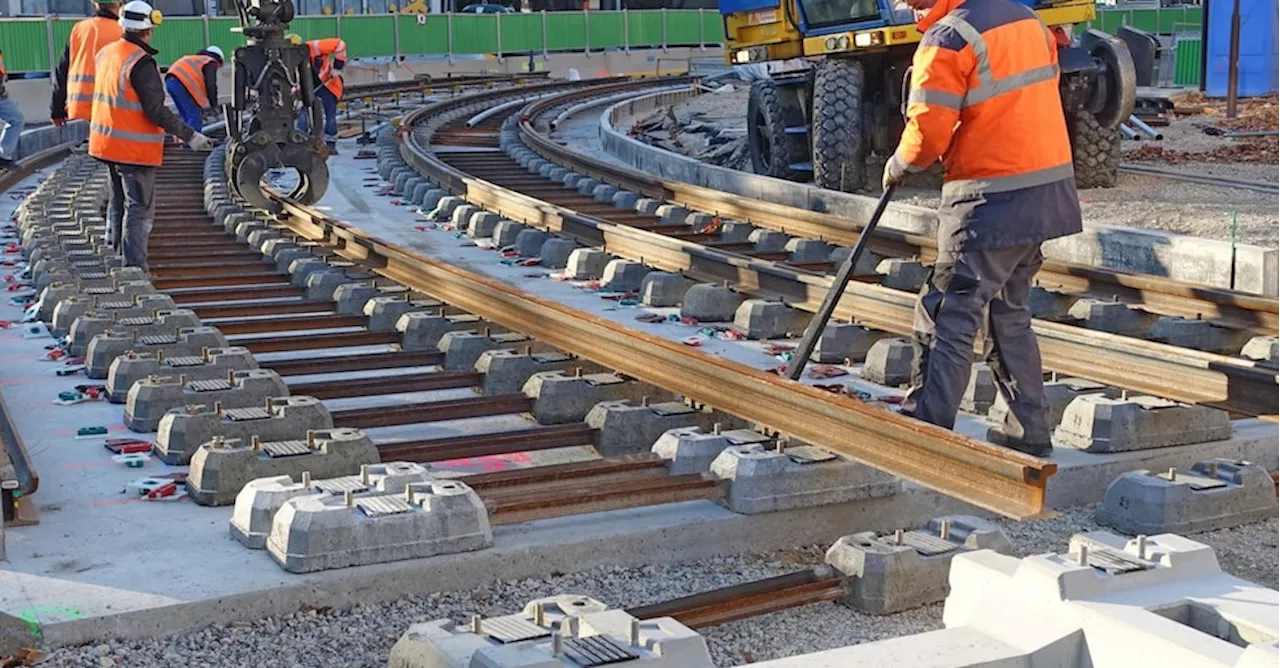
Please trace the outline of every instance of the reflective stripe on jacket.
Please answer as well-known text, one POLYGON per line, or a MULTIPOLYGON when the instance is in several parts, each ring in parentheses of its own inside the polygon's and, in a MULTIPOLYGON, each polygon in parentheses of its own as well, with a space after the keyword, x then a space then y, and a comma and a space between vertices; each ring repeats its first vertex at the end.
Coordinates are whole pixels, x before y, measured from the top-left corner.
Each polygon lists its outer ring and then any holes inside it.
POLYGON ((1080 211, 1074 183, 1072 155, 1058 87, 1057 45, 1054 36, 1031 9, 1013 0, 940 0, 919 25, 925 33, 914 56, 907 125, 892 160, 907 171, 922 171, 941 158, 946 171, 940 213, 939 245, 948 249, 994 247, 1035 242, 1080 231, 1080 211))
POLYGON ((167 75, 175 77, 180 81, 196 103, 202 110, 210 105, 209 93, 206 86, 203 71, 205 65, 216 60, 210 56, 197 54, 181 57, 169 67, 167 75))
POLYGON ((116 20, 100 16, 96 16, 77 22, 73 27, 69 37, 68 48, 70 57, 67 80, 67 118, 85 120, 90 119, 95 83, 95 58, 99 51, 105 46, 121 39, 123 35, 123 29, 116 20))
POLYGON ((339 38, 326 38, 307 42, 311 61, 320 85, 328 89, 336 98, 341 99, 344 91, 344 85, 341 75, 337 73, 334 67, 334 60, 346 62, 346 42, 339 38))
POLYGON ((165 131, 148 118, 131 78, 133 68, 149 54, 140 46, 122 38, 99 51, 96 67, 96 77, 89 134, 89 155, 100 159, 117 163, 151 166, 160 166, 163 161, 165 131))

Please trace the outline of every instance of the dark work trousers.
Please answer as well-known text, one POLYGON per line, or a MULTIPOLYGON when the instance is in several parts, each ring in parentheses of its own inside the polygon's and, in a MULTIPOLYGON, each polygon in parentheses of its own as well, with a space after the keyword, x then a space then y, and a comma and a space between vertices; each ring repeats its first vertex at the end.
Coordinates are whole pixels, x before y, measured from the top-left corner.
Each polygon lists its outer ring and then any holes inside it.
POLYGON ((112 192, 107 211, 108 237, 113 248, 124 257, 126 265, 148 269, 147 252, 148 237, 152 227, 156 167, 112 163, 108 163, 112 187, 112 192))
POLYGON ((1003 430, 1008 436, 1037 443, 1048 443, 1050 436, 1045 413, 1041 359, 1027 303, 1031 282, 1043 262, 1039 244, 986 249, 940 252, 937 261, 917 300, 914 319, 916 359, 913 369, 912 388, 902 409, 915 418, 950 429, 954 426, 961 399, 970 378, 976 332, 986 327, 984 356, 1011 411, 1003 430))

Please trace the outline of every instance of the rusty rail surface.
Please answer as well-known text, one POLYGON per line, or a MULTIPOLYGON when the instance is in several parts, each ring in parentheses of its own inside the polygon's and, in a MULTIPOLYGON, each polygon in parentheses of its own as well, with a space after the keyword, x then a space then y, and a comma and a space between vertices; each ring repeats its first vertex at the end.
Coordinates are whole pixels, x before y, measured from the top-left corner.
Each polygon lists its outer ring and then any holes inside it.
POLYGON ((671 616, 683 624, 695 629, 704 628, 791 608, 822 602, 839 600, 845 596, 844 582, 840 574, 830 567, 819 567, 714 590, 649 605, 630 608, 627 613, 641 620, 671 616))

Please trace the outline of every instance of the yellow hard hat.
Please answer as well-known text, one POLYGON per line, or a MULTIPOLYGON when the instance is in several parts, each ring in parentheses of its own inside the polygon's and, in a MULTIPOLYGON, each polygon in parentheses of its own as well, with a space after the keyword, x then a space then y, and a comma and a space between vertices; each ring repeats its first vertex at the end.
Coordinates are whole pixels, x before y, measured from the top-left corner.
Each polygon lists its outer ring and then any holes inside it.
POLYGON ((285 39, 294 45, 301 45, 303 41, 299 35, 295 33, 289 33, 285 35, 285 39))

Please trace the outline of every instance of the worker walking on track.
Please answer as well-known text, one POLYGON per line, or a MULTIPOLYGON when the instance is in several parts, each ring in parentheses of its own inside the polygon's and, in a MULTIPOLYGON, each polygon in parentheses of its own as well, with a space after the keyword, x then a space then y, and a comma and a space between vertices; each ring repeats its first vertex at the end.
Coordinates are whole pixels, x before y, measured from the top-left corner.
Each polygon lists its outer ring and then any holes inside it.
POLYGON ((169 68, 165 76, 165 88, 173 101, 183 122, 198 132, 203 129, 203 111, 207 108, 213 108, 217 103, 217 74, 224 61, 224 54, 220 47, 210 46, 195 54, 179 58, 169 68))
POLYGON ((119 23, 125 30, 122 38, 105 46, 97 55, 89 138, 89 155, 108 163, 113 188, 108 208, 108 237, 115 248, 123 254, 126 265, 147 269, 147 238, 151 229, 156 168, 162 165, 166 132, 175 135, 197 150, 208 150, 213 142, 185 124, 167 107, 159 70, 154 58, 157 51, 150 46, 153 28, 162 22, 161 14, 142 0, 133 0, 123 6, 119 23))
POLYGON ((25 124, 23 113, 18 104, 9 98, 7 87, 7 70, 4 64, 3 52, 0 52, 0 123, 4 127, 0 127, 0 167, 10 168, 16 159, 20 137, 25 124))
POLYGON ((118 0, 98 0, 95 15, 74 24, 64 51, 55 71, 50 109, 51 120, 55 125, 62 126, 69 120, 89 120, 90 116, 95 80, 95 56, 101 48, 121 38, 123 31, 117 16, 118 0))
MULTIPOLYGON (((326 38, 307 42, 314 76, 316 95, 323 107, 325 119, 324 134, 326 143, 331 154, 336 154, 337 126, 337 104, 343 98, 344 84, 340 71, 346 66, 346 43, 341 38, 326 38)), ((310 116, 304 112, 305 128, 309 129, 310 116)))
POLYGON ((938 258, 917 302, 915 313, 916 364, 903 413, 951 429, 970 375, 976 332, 985 325, 986 356, 1010 410, 1005 424, 988 432, 990 441, 1030 454, 1046 457, 1052 449, 1045 411, 1041 361, 1027 300, 1032 280, 1042 264, 1041 242, 1082 231, 1069 139, 1058 89, 1057 49, 1054 37, 1032 10, 1012 0, 907 0, 912 9, 928 11, 918 25, 924 35, 914 56, 907 125, 894 155, 885 167, 883 182, 886 188, 942 159, 946 171, 938 214, 938 258))

